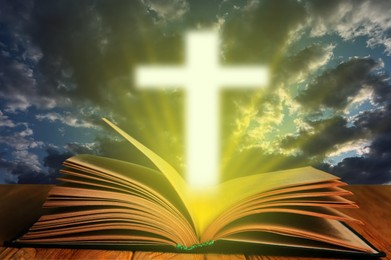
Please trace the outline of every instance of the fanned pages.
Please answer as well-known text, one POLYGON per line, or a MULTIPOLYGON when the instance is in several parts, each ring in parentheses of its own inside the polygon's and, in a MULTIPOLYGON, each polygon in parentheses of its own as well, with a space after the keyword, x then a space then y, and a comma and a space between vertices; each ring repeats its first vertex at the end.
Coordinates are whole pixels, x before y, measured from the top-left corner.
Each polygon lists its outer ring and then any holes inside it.
POLYGON ((352 194, 342 188, 347 184, 340 181, 337 177, 311 167, 259 174, 239 178, 197 191, 190 189, 176 170, 163 159, 108 120, 103 120, 138 149, 155 164, 159 171, 123 161, 90 155, 77 155, 65 161, 60 184, 51 190, 44 205, 46 212, 25 234, 10 243, 20 246, 46 246, 104 248, 124 248, 134 250, 158 250, 192 252, 235 252, 239 253, 262 252, 272 249, 277 251, 281 249, 303 252, 323 252, 343 254, 352 254, 356 256, 382 256, 379 252, 364 239, 348 227, 349 223, 361 223, 360 221, 342 213, 337 209, 358 207, 355 203, 342 196, 352 194))

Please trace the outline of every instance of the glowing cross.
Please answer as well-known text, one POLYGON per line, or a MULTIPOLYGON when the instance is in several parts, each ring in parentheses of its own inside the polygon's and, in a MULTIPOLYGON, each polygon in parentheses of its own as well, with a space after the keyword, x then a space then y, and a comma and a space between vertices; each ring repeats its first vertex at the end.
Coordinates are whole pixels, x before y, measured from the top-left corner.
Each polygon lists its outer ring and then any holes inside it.
POLYGON ((229 87, 237 86, 254 87, 259 87, 268 83, 268 71, 265 67, 257 66, 237 66, 233 67, 229 66, 223 68, 219 66, 218 35, 213 32, 206 31, 204 32, 191 32, 186 35, 186 61, 185 66, 141 66, 136 69, 136 85, 140 87, 178 87, 185 86, 187 91, 186 122, 186 150, 187 180, 190 185, 198 187, 213 185, 218 183, 219 169, 218 165, 219 159, 218 147, 219 133, 219 91, 222 86, 229 87))

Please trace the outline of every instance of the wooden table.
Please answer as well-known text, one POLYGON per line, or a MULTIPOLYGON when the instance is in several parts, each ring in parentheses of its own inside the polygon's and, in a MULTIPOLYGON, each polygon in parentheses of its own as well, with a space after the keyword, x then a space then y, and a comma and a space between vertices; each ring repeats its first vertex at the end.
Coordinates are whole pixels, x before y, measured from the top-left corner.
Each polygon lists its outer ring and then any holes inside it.
MULTIPOLYGON (((376 247, 386 253, 388 257, 383 259, 391 259, 391 186, 369 185, 347 187, 356 195, 352 199, 358 202, 360 209, 350 209, 344 210, 344 212, 363 221, 366 225, 351 225, 354 229, 362 235, 376 247)), ((0 185, 0 245, 3 245, 4 240, 12 238, 30 226, 40 214, 40 208, 45 199, 47 193, 52 186, 50 185, 0 185)), ((208 255, 198 255, 163 253, 99 250, 64 249, 22 248, 21 249, 4 247, 0 247, 0 259, 99 259, 199 259, 289 259, 284 257, 266 256, 222 255, 206 254, 208 255)))

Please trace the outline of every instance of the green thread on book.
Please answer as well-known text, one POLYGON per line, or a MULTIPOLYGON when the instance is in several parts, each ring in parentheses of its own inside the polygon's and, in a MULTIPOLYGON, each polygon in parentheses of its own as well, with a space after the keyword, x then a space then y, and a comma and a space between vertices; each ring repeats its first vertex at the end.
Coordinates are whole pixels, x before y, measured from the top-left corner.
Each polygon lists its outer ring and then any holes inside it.
POLYGON ((190 251, 194 249, 203 247, 208 246, 210 246, 214 244, 214 240, 210 240, 212 241, 208 241, 203 243, 198 244, 194 244, 188 247, 180 244, 177 244, 176 248, 183 251, 190 251))

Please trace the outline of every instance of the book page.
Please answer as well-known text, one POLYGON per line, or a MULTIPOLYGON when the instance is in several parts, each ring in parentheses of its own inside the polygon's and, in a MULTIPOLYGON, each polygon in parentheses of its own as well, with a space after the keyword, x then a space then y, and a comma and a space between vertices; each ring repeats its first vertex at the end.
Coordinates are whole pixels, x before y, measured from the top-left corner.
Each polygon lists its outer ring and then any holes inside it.
MULTIPOLYGON (((60 179, 65 182, 62 186, 55 187, 49 194, 49 198, 44 205, 47 207, 66 207, 78 205, 84 207, 90 205, 95 205, 92 200, 97 200, 98 205, 115 208, 126 207, 138 205, 137 210, 147 212, 154 210, 162 214, 167 212, 166 217, 161 216, 159 222, 169 223, 171 219, 176 221, 170 224, 173 227, 184 230, 182 237, 188 239, 186 243, 181 242, 181 244, 189 245, 199 242, 194 230, 190 215, 182 201, 170 183, 161 173, 148 168, 118 160, 90 155, 78 155, 68 159, 64 164, 67 168, 63 172, 65 175, 60 179), (124 203, 119 205, 119 200, 124 203)), ((156 221, 151 218, 150 221, 156 221)))
MULTIPOLYGON (((202 231, 199 227, 198 222, 198 216, 200 211, 194 207, 198 207, 192 203, 193 193, 188 186, 179 173, 167 162, 158 155, 146 147, 128 134, 120 128, 105 118, 102 118, 104 121, 122 136, 133 145, 148 158, 150 159, 152 163, 156 166, 172 185, 174 189, 182 200, 190 215, 192 222, 195 226, 195 232, 199 237, 202 231)), ((211 195, 207 195, 208 197, 211 195)))
POLYGON ((175 191, 170 182, 159 172, 142 166, 119 160, 97 156, 84 154, 71 157, 65 161, 64 165, 71 168, 82 172, 84 179, 88 173, 96 177, 90 177, 89 181, 92 183, 97 182, 96 176, 108 179, 119 184, 128 185, 132 182, 134 187, 137 182, 136 186, 141 192, 145 189, 149 189, 159 194, 162 199, 166 199, 172 203, 184 216, 190 220, 189 214, 182 200, 175 191))
POLYGON ((189 191, 187 200, 188 199, 193 210, 192 214, 195 214, 195 223, 199 233, 202 234, 210 223, 226 210, 232 207, 239 202, 249 197, 269 191, 291 187, 324 182, 337 180, 338 178, 332 175, 315 169, 311 167, 305 167, 296 169, 258 174, 239 178, 228 181, 217 186, 204 189, 202 193, 197 190, 189 191))
POLYGON ((165 176, 170 182, 184 203, 190 214, 195 226, 196 233, 201 236, 210 223, 225 211, 242 200, 251 196, 273 190, 316 183, 330 182, 340 179, 332 175, 311 167, 307 167, 283 171, 257 174, 231 180, 216 186, 199 189, 193 189, 187 186, 185 182, 176 170, 172 166, 159 156, 137 141, 107 119, 103 118, 103 120, 150 159, 165 176))
MULTIPOLYGON (((216 235, 215 239, 232 239, 239 238, 243 241, 249 241, 261 243, 272 243, 274 240, 268 241, 268 235, 262 236, 262 233, 266 232, 304 239, 308 239, 336 246, 340 246, 345 248, 372 253, 378 253, 375 250, 343 224, 336 220, 313 217, 287 213, 264 213, 243 218, 228 226, 216 235), (257 236, 253 235, 259 232, 257 236)), ((291 241, 293 247, 295 240, 291 241)), ((306 244, 311 244, 311 242, 306 244)))
POLYGON ((170 182, 178 194, 189 211, 195 225, 196 232, 198 235, 202 234, 206 227, 218 216, 227 209, 245 198, 255 194, 280 188, 311 183, 324 182, 339 179, 334 176, 310 167, 270 173, 259 174, 238 178, 224 183, 220 185, 201 189, 192 189, 188 187, 180 175, 172 166, 159 156, 140 143, 121 129, 103 117, 104 121, 142 152, 145 156, 149 158, 166 177, 170 182))
MULTIPOLYGON (((173 186, 175 190, 182 199, 186 192, 186 183, 178 172, 167 162, 155 153, 146 147, 107 119, 103 118, 104 121, 122 136, 133 145, 138 149, 148 158, 152 161, 155 165, 164 175, 173 186)), ((186 201, 183 202, 186 204, 186 201)))

